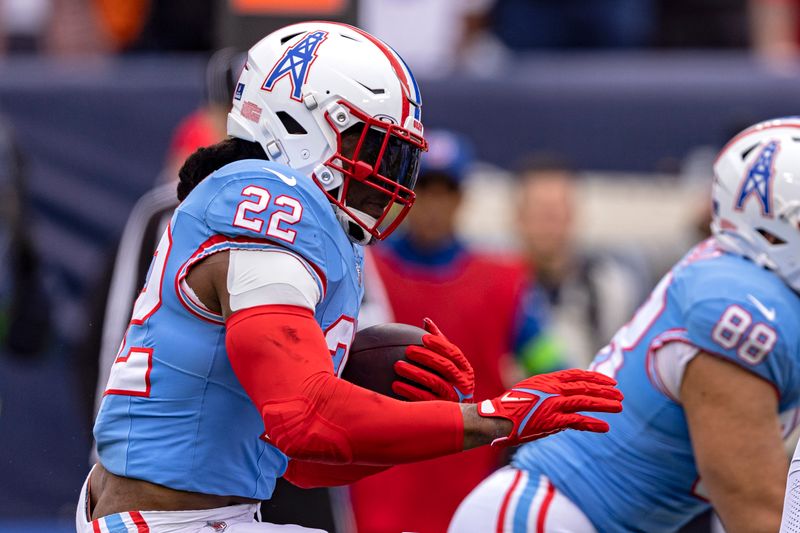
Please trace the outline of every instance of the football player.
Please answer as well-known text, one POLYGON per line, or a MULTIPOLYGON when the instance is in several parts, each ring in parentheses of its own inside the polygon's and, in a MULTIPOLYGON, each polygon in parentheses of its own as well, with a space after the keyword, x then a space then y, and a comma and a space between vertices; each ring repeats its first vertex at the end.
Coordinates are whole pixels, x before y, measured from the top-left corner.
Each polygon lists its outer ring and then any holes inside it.
POLYGON ((435 457, 490 443, 517 444, 568 428, 607 432, 608 424, 578 411, 619 411, 621 396, 612 379, 597 373, 573 370, 530 378, 487 404, 480 415, 475 405, 458 401, 470 398, 474 387, 472 370, 462 353, 428 321, 424 348, 415 347, 408 355, 421 365, 410 378, 442 400, 404 403, 355 386, 338 377, 346 363, 362 293, 362 246, 391 233, 412 206, 419 154, 424 150, 419 90, 407 66, 387 45, 357 28, 335 23, 313 22, 291 25, 269 35, 252 48, 234 93, 227 140, 191 155, 180 172, 179 204, 160 242, 112 370, 94 429, 99 457, 82 490, 76 519, 79 532, 114 531, 284 531, 283 527, 253 523, 257 503, 270 497, 276 478, 282 476, 301 487, 344 484, 396 464, 435 457))
POLYGON ((520 448, 510 466, 489 477, 463 501, 448 530, 452 533, 496 531, 501 532, 672 532, 713 505, 728 532, 773 532, 779 529, 787 463, 782 440, 796 424, 800 397, 800 299, 796 292, 800 287, 800 119, 791 118, 762 122, 740 133, 723 148, 714 165, 712 237, 695 247, 665 276, 630 321, 594 359, 591 368, 616 378, 626 398, 626 411, 615 419, 612 431, 592 440, 572 431, 520 448))

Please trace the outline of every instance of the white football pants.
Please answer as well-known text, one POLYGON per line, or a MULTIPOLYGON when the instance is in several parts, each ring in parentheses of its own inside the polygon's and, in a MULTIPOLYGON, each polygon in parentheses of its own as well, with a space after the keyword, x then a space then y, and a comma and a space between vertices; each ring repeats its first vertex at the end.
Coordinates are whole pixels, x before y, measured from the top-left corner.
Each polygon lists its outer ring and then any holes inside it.
POLYGON ((459 506, 449 526, 448 533, 598 533, 580 509, 553 486, 545 476, 530 476, 527 472, 508 466, 499 470, 487 478, 470 493, 459 506))
POLYGON ((137 511, 125 512, 107 516, 91 521, 87 515, 88 475, 80 494, 76 515, 76 533, 293 533, 326 533, 322 530, 307 528, 295 525, 279 525, 257 522, 254 518, 259 508, 258 504, 246 505, 237 505, 220 508, 195 511, 137 511))

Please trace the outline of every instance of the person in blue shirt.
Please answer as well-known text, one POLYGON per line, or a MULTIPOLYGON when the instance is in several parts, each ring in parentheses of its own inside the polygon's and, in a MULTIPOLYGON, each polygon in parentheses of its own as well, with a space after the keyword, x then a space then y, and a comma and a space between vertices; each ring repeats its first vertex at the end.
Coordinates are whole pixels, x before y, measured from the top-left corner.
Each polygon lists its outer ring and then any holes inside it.
POLYGON ((488 478, 463 501, 449 529, 451 533, 486 531, 511 532, 673 532, 713 505, 728 533, 775 532, 779 527, 788 464, 782 440, 797 425, 800 402, 800 297, 800 147, 797 140, 800 119, 790 118, 758 123, 733 138, 718 156, 714 168, 712 237, 690 250, 659 283, 644 304, 597 355, 590 367, 618 380, 627 407, 608 434, 590 440, 577 433, 564 433, 521 447, 510 466, 488 478))

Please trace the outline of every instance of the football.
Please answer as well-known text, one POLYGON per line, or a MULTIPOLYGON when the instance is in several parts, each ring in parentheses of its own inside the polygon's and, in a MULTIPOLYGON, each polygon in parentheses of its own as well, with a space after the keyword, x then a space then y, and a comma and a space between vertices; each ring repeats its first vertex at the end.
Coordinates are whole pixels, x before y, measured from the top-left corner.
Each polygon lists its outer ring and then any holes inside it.
POLYGON ((391 386, 392 382, 396 380, 404 380, 397 376, 393 368, 395 362, 405 358, 405 348, 410 345, 417 345, 422 346, 422 338, 427 332, 423 329, 412 325, 396 323, 386 323, 369 327, 357 332, 350 350, 347 362, 342 375, 343 379, 362 387, 396 399, 405 400, 393 392, 391 386))

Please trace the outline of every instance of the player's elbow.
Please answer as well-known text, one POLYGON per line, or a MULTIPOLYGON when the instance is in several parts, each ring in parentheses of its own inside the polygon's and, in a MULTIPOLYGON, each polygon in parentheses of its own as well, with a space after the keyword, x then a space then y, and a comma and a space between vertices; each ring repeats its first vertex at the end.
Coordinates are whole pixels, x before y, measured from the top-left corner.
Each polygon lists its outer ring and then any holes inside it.
POLYGON ((753 505, 746 505, 739 509, 732 509, 725 511, 718 510, 719 515, 727 533, 771 533, 779 530, 781 523, 781 506, 758 507, 753 505))
POLYGON ((746 484, 733 486, 725 483, 710 484, 709 488, 711 495, 712 503, 720 516, 728 533, 751 533, 777 531, 780 525, 783 502, 783 494, 780 484, 776 482, 770 485, 754 483, 751 487, 746 484))
POLYGON ((346 430, 324 418, 319 409, 319 402, 303 396, 284 401, 276 402, 264 407, 262 411, 269 441, 282 452, 291 458, 302 460, 329 463, 351 463, 353 454, 352 449, 346 430))

